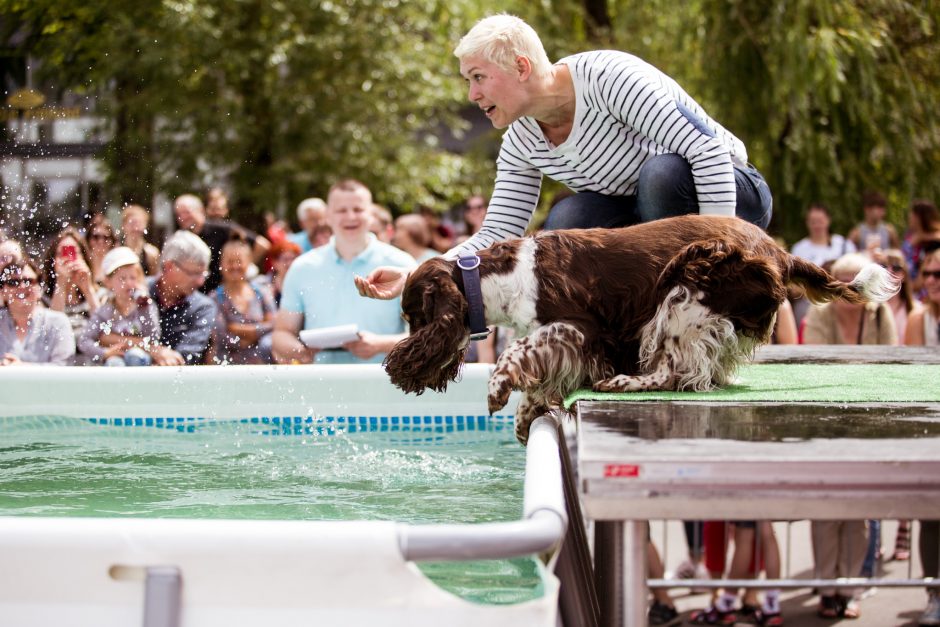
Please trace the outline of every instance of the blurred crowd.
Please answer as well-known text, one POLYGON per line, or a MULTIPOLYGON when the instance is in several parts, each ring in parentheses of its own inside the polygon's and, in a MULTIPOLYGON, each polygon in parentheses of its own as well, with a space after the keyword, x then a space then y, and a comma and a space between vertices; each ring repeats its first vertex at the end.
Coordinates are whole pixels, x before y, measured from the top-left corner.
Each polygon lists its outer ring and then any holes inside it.
MULTIPOLYGON (((380 265, 413 266, 449 250, 482 227, 488 199, 473 195, 462 204, 458 220, 447 220, 425 206, 396 217, 373 201, 369 188, 349 178, 335 184, 324 198, 306 198, 296 206, 297 231, 269 216, 263 233, 255 232, 230 219, 227 196, 221 188, 210 189, 204 197, 185 193, 174 200, 176 230, 162 244, 149 238, 150 211, 139 205, 124 206, 116 225, 103 214, 91 214, 82 228, 68 226, 53 237, 42 259, 29 259, 14 234, 0 235, 0 364, 144 365, 380 362, 389 348, 406 333, 397 299, 382 302, 358 297, 352 276, 364 276, 380 265), (356 324, 359 338, 336 347, 313 349, 299 341, 300 330, 356 324)), ((865 264, 875 260, 902 280, 902 291, 888 303, 861 306, 838 303, 813 306, 797 292, 781 307, 774 337, 776 343, 937 345, 940 308, 940 216, 933 202, 916 199, 909 208, 907 230, 902 234, 885 221, 886 201, 879 192, 867 192, 862 199, 859 224, 846 235, 831 232, 829 209, 816 203, 806 209, 806 237, 792 245, 792 253, 824 267, 841 280, 850 280, 865 264)), ((494 362, 512 332, 500 328, 488 340, 471 344, 468 361, 494 362)))
MULTIPOLYGON (((255 232, 230 219, 226 192, 214 187, 204 195, 183 194, 173 204, 177 230, 159 245, 149 238, 150 211, 139 205, 124 206, 117 225, 102 214, 90 215, 83 228, 67 227, 54 236, 42 259, 29 259, 15 237, 0 237, 0 364, 16 363, 125 366, 199 364, 334 363, 380 362, 387 351, 406 331, 399 313, 399 300, 376 301, 359 297, 351 281, 381 265, 413 266, 447 251, 480 229, 487 209, 487 199, 475 195, 462 203, 459 221, 445 220, 426 207, 396 217, 373 201, 369 188, 351 178, 331 186, 326 198, 306 198, 297 205, 297 231, 269 216, 264 234, 255 232), (298 337, 301 330, 356 324, 359 339, 319 350, 304 345, 298 337)), ((862 199, 860 221, 846 236, 832 232, 828 208, 815 203, 806 210, 806 236, 792 246, 792 253, 824 267, 841 280, 850 280, 865 264, 875 260, 902 280, 902 291, 889 302, 862 306, 839 303, 812 305, 797 292, 781 308, 773 341, 780 343, 937 345, 940 308, 940 215, 932 201, 916 200, 909 206, 907 230, 901 235, 885 219, 886 199, 877 192, 867 192, 862 199)), ((483 342, 472 343, 469 361, 493 362, 511 332, 502 329, 483 342)))
MULTIPOLYGON (((302 199, 296 210, 297 231, 269 216, 263 233, 252 231, 229 217, 228 198, 221 188, 211 188, 205 195, 183 194, 172 205, 177 229, 161 243, 150 238, 150 210, 137 204, 125 206, 114 223, 103 214, 90 214, 82 227, 68 226, 53 236, 42 258, 29 258, 15 234, 0 234, 0 365, 27 364, 129 366, 201 364, 380 363, 386 351, 406 333, 398 300, 376 301, 359 297, 351 277, 367 274, 380 265, 413 266, 449 250, 481 227, 487 201, 480 196, 469 197, 459 210, 461 220, 445 220, 436 212, 424 207, 397 217, 373 201, 371 191, 362 183, 348 178, 333 185, 325 198, 302 199), (318 350, 304 345, 298 339, 300 330, 356 324, 358 339, 318 350)), ((469 360, 495 361, 496 339, 490 337, 469 360)))

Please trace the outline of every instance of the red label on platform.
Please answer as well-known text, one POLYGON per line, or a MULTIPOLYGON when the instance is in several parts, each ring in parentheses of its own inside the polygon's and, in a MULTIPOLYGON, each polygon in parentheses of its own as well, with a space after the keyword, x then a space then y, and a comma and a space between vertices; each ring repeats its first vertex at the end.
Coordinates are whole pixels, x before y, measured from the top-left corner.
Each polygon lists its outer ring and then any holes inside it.
POLYGON ((640 466, 638 465, 626 464, 609 464, 604 467, 604 477, 611 477, 634 478, 639 476, 640 466))

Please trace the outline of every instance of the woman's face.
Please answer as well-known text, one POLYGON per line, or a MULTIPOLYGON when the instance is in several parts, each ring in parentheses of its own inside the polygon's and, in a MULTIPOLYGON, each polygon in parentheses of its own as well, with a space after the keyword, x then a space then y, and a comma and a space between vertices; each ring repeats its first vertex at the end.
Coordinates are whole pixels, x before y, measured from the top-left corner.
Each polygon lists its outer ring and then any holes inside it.
POLYGON ((828 236, 829 232, 830 222, 829 216, 825 212, 817 210, 810 210, 806 219, 807 228, 810 234, 819 237, 824 236, 828 236))
POLYGON ((481 227, 486 213, 487 207, 482 197, 471 197, 468 201, 464 216, 466 222, 476 230, 481 227))
POLYGON ((40 297, 40 287, 38 277, 34 270, 26 266, 21 274, 4 276, 1 287, 3 299, 12 313, 31 312, 35 307, 40 297))
POLYGON ((291 265, 298 255, 291 251, 285 251, 276 257, 272 264, 273 269, 275 274, 279 276, 284 276, 291 265))
POLYGON ((125 234, 129 234, 140 235, 145 234, 146 224, 146 220, 137 214, 135 213, 128 213, 124 219, 122 225, 122 229, 125 234))
POLYGON ((92 228, 88 236, 88 241, 92 250, 98 253, 105 253, 114 247, 115 241, 110 231, 106 228, 96 224, 92 228))
POLYGON ((921 273, 923 284, 928 300, 932 303, 940 305, 940 261, 934 257, 926 262, 921 269, 921 273))
POLYGON ((901 281, 905 280, 908 274, 905 264, 904 259, 894 254, 887 254, 881 251, 877 251, 873 256, 874 261, 889 271, 893 277, 901 281))
POLYGON ((220 260, 220 270, 224 280, 244 280, 251 262, 250 259, 249 249, 245 246, 237 245, 229 245, 223 248, 220 260))
POLYGON ((525 114, 526 94, 519 74, 507 71, 499 66, 478 56, 470 56, 460 60, 460 73, 468 83, 468 99, 482 109, 495 128, 505 128, 525 114))

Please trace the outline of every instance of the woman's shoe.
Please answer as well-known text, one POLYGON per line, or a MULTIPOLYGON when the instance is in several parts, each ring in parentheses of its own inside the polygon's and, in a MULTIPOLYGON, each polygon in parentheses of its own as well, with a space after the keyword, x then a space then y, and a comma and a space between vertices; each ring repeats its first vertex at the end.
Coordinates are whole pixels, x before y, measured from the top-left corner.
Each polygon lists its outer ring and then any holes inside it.
POLYGON ((911 551, 907 549, 895 549, 895 550, 891 557, 891 561, 906 561, 910 559, 911 555, 911 551))
POLYGON ((665 627, 672 627, 681 623, 681 619, 678 612, 675 607, 656 601, 654 601, 648 612, 648 622, 650 626, 665 627))
POLYGON ((860 618, 861 614, 860 605, 856 599, 844 599, 844 605, 841 614, 845 619, 855 619, 860 618))
POLYGON ((842 607, 840 600, 836 595, 825 595, 820 596, 819 605, 817 610, 817 614, 820 618, 829 619, 835 619, 840 617, 842 607))
POLYGON ((906 561, 910 559, 911 555, 911 521, 907 520, 900 520, 898 526, 894 551, 891 557, 891 561, 906 561))
POLYGON ((772 613, 760 612, 758 618, 758 624, 762 627, 781 627, 785 624, 781 613, 779 612, 772 613))
POLYGON ((690 623, 694 625, 734 625, 737 621, 737 612, 733 610, 723 612, 711 605, 708 609, 694 611, 690 616, 690 623))
POLYGON ((738 612, 738 620, 745 623, 754 624, 759 624, 761 613, 761 606, 743 603, 741 608, 738 612))
POLYGON ((919 620, 919 627, 929 627, 940 626, 940 599, 936 592, 931 592, 928 597, 928 603, 926 608, 919 620))

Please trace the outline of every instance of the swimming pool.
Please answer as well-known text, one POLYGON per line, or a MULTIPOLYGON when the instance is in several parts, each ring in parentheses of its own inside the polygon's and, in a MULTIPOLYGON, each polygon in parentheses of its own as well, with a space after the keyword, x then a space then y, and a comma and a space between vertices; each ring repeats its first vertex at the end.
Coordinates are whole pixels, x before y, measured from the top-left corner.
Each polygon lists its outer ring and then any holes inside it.
MULTIPOLYGON (((140 578, 141 563, 190 564, 183 572, 185 617, 201 616, 194 624, 241 624, 232 612, 194 602, 202 594, 194 573, 205 569, 207 580, 229 579, 233 590, 280 590, 260 605, 229 590, 232 607, 251 606, 265 620, 285 624, 322 619, 335 624, 397 624, 433 624, 447 608, 474 621, 554 621, 557 583, 541 562, 531 558, 421 564, 422 574, 402 556, 407 545, 420 554, 424 525, 467 523, 502 524, 520 520, 525 452, 514 440, 511 415, 486 416, 484 389, 489 367, 471 365, 447 393, 406 397, 393 388, 379 367, 220 367, 111 371, 107 369, 15 369, 0 381, 0 440, 0 518, 1 551, 8 557, 0 572, 0 612, 27 625, 72 618, 98 604, 88 600, 124 588, 115 601, 123 616, 140 609, 140 587, 115 583, 140 578), (83 584, 94 580, 98 589, 67 593, 62 616, 38 609, 57 597, 37 595, 35 583, 75 570, 83 584), (79 555, 62 569, 63 546, 100 544, 101 555, 79 555), (182 549, 201 537, 214 546, 205 562, 182 549), (158 544, 130 560, 113 557, 152 543, 158 544), (375 598, 351 600, 350 589, 375 592, 375 598), (240 569, 212 568, 232 561, 231 553, 245 562, 240 569), (303 601, 283 599, 295 587, 303 601), (13 538, 27 547, 10 554, 13 538), (277 571, 277 586, 262 574, 277 571), (450 592, 428 585, 427 576, 450 592), (31 604, 22 600, 34 596, 45 600, 31 604), (40 556, 53 560, 46 569, 40 556)), ((87 620, 99 624, 116 611, 112 608, 87 620)))

